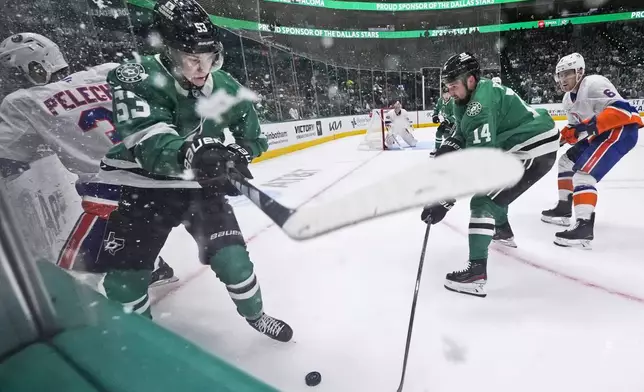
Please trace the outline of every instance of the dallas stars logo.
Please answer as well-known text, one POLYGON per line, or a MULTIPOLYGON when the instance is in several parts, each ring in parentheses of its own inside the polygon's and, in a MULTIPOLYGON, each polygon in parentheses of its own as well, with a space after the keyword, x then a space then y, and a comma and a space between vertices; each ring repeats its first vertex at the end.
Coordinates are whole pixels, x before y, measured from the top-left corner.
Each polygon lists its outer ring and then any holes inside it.
POLYGON ((115 71, 117 79, 123 82, 130 83, 135 83, 140 81, 147 77, 144 67, 140 64, 136 63, 130 63, 119 66, 115 71))
POLYGON ((115 255, 115 253, 124 248, 125 244, 125 240, 120 238, 116 238, 114 232, 110 232, 107 239, 105 240, 104 241, 104 250, 109 252, 111 255, 115 255))
POLYGON ((482 105, 478 102, 477 101, 473 101, 468 103, 466 108, 466 112, 465 112, 467 116, 474 117, 480 113, 482 109, 482 105))

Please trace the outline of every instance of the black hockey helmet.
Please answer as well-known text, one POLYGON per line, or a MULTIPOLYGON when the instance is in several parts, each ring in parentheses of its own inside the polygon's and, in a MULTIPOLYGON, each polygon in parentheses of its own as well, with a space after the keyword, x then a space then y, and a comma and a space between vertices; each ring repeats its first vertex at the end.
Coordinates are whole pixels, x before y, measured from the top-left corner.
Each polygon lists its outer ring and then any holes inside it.
POLYGON ((224 50, 219 38, 219 30, 210 20, 206 11, 194 0, 159 0, 155 5, 153 15, 155 28, 160 34, 164 44, 168 47, 188 53, 220 53, 224 50))
POLYGON ((480 65, 472 53, 468 52, 464 52, 459 54, 458 54, 451 57, 446 61, 441 71, 441 81, 445 84, 452 82, 461 78, 465 78, 470 75, 473 75, 478 81, 480 77, 480 65))

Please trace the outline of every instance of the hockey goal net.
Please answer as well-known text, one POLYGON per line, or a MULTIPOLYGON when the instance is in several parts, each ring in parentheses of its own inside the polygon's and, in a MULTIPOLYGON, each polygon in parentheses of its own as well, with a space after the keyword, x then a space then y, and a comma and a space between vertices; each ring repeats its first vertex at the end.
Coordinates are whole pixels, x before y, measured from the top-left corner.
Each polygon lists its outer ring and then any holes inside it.
POLYGON ((369 115, 370 117, 365 136, 357 148, 364 150, 383 150, 387 149, 385 143, 386 132, 385 117, 386 114, 389 109, 385 108, 373 109, 369 115))

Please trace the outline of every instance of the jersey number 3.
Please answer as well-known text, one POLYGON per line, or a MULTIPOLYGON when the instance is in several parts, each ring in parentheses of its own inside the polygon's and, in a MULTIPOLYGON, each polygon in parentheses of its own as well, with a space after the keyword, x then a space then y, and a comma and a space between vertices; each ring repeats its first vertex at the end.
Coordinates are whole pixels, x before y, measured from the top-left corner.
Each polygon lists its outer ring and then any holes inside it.
POLYGON ((101 106, 82 111, 77 125, 85 132, 96 130, 102 130, 106 136, 110 139, 113 144, 117 144, 121 141, 115 130, 112 119, 112 111, 104 107, 101 106))

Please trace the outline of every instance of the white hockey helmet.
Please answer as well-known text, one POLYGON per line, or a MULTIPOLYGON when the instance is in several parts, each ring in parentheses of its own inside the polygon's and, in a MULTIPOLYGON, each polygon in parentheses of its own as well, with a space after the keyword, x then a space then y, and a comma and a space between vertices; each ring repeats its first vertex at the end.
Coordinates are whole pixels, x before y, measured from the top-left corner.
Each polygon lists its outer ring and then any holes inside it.
POLYGON ((558 62, 556 66, 554 77, 555 81, 559 84, 559 73, 569 70, 575 70, 577 77, 577 82, 579 82, 584 75, 585 71, 585 63, 584 59, 582 55, 578 53, 572 53, 572 54, 562 57, 558 62))
POLYGON ((498 84, 502 84, 502 80, 501 78, 497 76, 498 77, 492 77, 492 79, 491 79, 493 83, 498 84))
POLYGON ((65 60, 57 44, 42 35, 34 33, 19 33, 9 37, 0 43, 0 65, 7 67, 16 68, 22 71, 25 77, 34 85, 44 85, 49 83, 52 74, 69 66, 65 60), (39 78, 39 72, 45 74, 39 78))
POLYGON ((396 110, 402 109, 402 106, 400 102, 398 101, 396 101, 393 106, 396 110))

